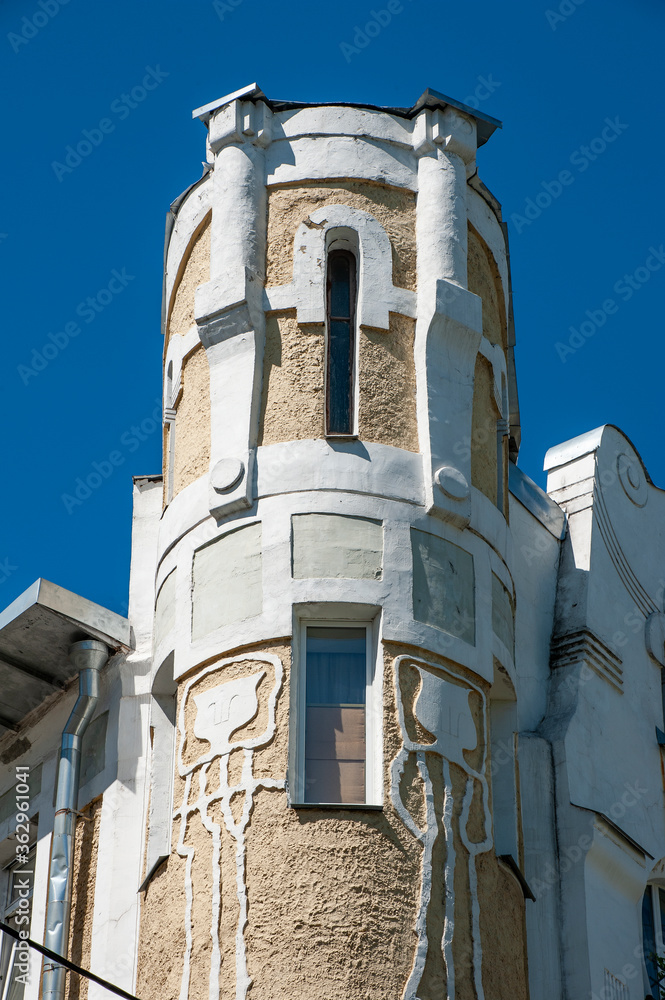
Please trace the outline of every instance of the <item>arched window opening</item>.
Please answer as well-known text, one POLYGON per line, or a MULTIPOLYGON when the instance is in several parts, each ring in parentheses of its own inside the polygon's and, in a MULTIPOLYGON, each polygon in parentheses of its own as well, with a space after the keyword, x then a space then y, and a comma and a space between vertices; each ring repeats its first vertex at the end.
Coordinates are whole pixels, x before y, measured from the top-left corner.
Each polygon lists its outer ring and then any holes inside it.
POLYGON ((331 435, 354 435, 355 332, 356 286, 356 258, 349 250, 333 250, 328 254, 327 267, 327 341, 326 364, 326 434, 331 435))

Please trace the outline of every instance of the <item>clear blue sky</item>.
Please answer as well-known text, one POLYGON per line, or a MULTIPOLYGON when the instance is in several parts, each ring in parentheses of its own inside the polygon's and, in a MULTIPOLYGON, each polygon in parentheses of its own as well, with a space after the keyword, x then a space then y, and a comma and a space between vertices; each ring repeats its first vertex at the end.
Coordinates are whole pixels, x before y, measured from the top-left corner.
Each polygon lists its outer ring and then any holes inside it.
POLYGON ((662 429, 663 291, 665 287, 662 99, 665 92, 662 49, 665 12, 661 0, 582 0, 455 3, 393 0, 391 20, 365 46, 356 32, 387 4, 339 1, 334 6, 242 0, 214 4, 209 0, 117 0, 112 4, 67 0, 0 0, 0 63, 3 121, 0 260, 3 283, 4 415, 2 427, 3 514, 0 544, 0 609, 40 575, 115 610, 126 611, 130 543, 132 474, 159 473, 161 436, 151 416, 161 396, 161 279, 165 212, 174 198, 200 175, 205 143, 204 125, 191 119, 191 110, 256 80, 270 98, 313 102, 338 100, 410 107, 427 86, 463 101, 471 99, 505 125, 478 154, 480 176, 501 201, 510 230, 523 443, 519 465, 540 484, 546 448, 609 421, 631 436, 656 484, 665 487, 662 429), (62 499, 96 468, 109 474, 84 502, 69 509, 62 499), (83 141, 85 129, 96 143, 80 163, 65 160, 67 148, 83 141), (124 101, 152 70, 144 99, 124 101))

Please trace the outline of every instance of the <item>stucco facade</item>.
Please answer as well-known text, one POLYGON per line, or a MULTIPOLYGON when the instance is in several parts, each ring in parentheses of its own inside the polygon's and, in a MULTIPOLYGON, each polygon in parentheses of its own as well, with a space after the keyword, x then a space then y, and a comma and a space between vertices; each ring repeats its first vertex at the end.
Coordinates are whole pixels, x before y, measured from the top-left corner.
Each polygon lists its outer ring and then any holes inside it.
MULTIPOLYGON (((194 112, 207 128, 205 174, 170 207, 164 277, 164 474, 137 479, 128 623, 83 607, 78 631, 105 643, 110 652, 87 732, 89 766, 78 791, 69 951, 72 960, 144 1000, 284 1000, 300 997, 414 1000, 643 1000, 649 985, 648 909, 665 883, 660 671, 665 662, 662 492, 652 485, 632 444, 615 428, 602 428, 548 452, 548 495, 516 467, 520 436, 506 229, 498 202, 478 178, 476 154, 499 123, 431 90, 410 109, 272 102, 255 85, 194 112)), ((53 782, 60 736, 75 699, 71 670, 63 691, 37 701, 0 741, 0 792, 11 799, 16 765, 42 769, 30 810, 36 853, 30 935, 37 944, 48 938, 53 782)), ((104 988, 71 975, 67 995, 97 1000, 104 988)), ((38 1000, 40 958, 34 952, 22 1000, 38 1000)), ((10 813, 0 827, 4 861, 12 855, 10 813)), ((4 636, 19 612, 8 609, 0 623, 0 666, 4 636)))

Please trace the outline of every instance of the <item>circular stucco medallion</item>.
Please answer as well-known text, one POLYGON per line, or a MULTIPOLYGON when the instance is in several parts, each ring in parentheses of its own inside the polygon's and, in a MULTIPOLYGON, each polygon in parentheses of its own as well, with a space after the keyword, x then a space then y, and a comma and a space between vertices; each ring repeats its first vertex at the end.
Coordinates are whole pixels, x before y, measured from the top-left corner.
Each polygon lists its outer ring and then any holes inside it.
POLYGON ((219 493, 227 492, 237 485, 242 479, 245 471, 243 462, 239 459, 235 458, 226 458, 218 461, 214 467, 211 474, 211 484, 214 490, 219 493))
POLYGON ((623 490, 630 500, 638 507, 642 507, 646 504, 648 496, 647 482, 639 461, 625 453, 620 453, 617 458, 617 471, 623 490))
POLYGON ((434 477, 436 483, 445 495, 451 499, 459 501, 467 499, 470 494, 469 486, 465 477, 458 469, 448 466, 444 466, 437 470, 434 477))

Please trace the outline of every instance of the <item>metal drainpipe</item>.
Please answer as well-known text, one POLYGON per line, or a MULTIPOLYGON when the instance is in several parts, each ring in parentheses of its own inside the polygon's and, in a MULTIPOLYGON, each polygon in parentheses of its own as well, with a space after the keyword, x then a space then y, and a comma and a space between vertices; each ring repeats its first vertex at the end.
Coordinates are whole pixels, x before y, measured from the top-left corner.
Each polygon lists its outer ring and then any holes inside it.
MULTIPOLYGON (((75 840, 76 812, 78 799, 82 737, 93 715, 99 696, 99 673, 109 658, 110 652, 104 643, 94 640, 85 640, 74 643, 70 648, 69 660, 79 671, 79 696, 62 734, 57 780, 56 806, 53 830, 44 946, 59 955, 67 956, 70 922, 72 886, 71 873, 75 840)), ((42 1000, 63 1000, 66 970, 62 966, 46 961, 43 971, 42 1000)))

